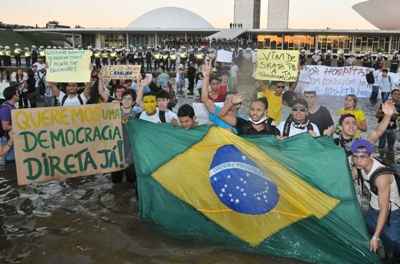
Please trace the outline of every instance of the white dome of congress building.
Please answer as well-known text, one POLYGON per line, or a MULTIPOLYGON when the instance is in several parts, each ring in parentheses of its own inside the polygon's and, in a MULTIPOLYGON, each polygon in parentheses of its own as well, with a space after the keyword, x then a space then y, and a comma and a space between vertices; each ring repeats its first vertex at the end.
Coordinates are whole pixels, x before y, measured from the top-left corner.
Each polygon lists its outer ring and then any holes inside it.
POLYGON ((163 7, 148 12, 139 17, 128 25, 128 28, 153 29, 213 29, 214 27, 206 20, 200 16, 188 10, 183 8, 171 7, 163 7))
POLYGON ((353 6, 353 9, 357 11, 360 15, 372 24, 378 28, 384 30, 400 30, 400 21, 399 17, 400 13, 400 0, 369 0, 357 4, 353 6))

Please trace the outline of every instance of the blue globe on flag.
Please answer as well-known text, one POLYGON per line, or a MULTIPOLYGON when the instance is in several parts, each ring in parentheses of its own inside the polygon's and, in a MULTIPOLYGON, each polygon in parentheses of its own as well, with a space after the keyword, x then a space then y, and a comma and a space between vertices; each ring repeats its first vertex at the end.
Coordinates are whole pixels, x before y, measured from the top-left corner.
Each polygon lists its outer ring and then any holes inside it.
POLYGON ((277 185, 266 177, 263 171, 258 168, 257 164, 244 154, 234 145, 226 145, 219 148, 214 155, 210 168, 210 182, 215 193, 221 202, 231 209, 239 213, 254 215, 258 215, 267 213, 277 206, 279 199, 279 195, 277 185))

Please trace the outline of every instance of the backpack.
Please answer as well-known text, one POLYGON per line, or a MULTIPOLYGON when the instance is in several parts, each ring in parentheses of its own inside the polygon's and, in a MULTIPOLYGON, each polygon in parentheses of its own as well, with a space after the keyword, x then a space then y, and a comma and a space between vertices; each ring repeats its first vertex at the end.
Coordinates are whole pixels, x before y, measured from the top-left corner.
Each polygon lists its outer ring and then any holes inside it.
MULTIPOLYGON (((284 137, 288 137, 290 133, 291 124, 293 123, 293 120, 291 116, 285 121, 285 122, 282 135, 284 137)), ((314 131, 314 129, 311 122, 310 121, 307 125, 307 130, 308 132, 313 131, 314 131)))
MULTIPOLYGON (((62 99, 61 104, 61 106, 64 106, 66 99, 67 101, 68 96, 66 93, 62 99)), ((77 96, 80 103, 80 105, 84 105, 84 103, 79 93, 77 96)))
POLYGON ((166 123, 166 112, 164 111, 159 111, 159 118, 161 122, 162 123, 166 123))
POLYGON ((368 84, 374 84, 375 82, 375 80, 374 75, 372 71, 370 71, 370 72, 366 74, 366 79, 368 84))
MULTIPOLYGON (((373 194, 378 195, 378 189, 375 183, 377 178, 382 175, 389 174, 390 174, 394 175, 394 179, 398 189, 398 190, 400 194, 400 175, 398 171, 394 168, 390 166, 386 166, 384 167, 378 168, 371 176, 369 181, 367 181, 370 185, 370 189, 373 194)), ((390 201, 390 202, 395 204, 398 207, 400 207, 400 205, 390 201)))
MULTIPOLYGON (((1 124, 2 119, 1 121, 0 119, 0 138, 5 136, 7 137, 8 135, 4 130, 1 124)), ((0 109, 5 108, 3 107, 8 107, 11 111, 12 109, 12 108, 10 104, 7 101, 5 102, 0 105, 0 109)))

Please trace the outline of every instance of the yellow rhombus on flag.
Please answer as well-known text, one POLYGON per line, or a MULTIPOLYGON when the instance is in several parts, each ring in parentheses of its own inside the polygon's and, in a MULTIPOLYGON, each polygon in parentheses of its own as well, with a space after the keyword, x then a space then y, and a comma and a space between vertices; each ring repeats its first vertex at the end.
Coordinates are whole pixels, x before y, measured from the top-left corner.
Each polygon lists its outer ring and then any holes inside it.
POLYGON ((207 217, 228 231, 251 245, 256 246, 280 230, 302 219, 312 216, 322 218, 338 205, 339 201, 321 192, 305 182, 278 162, 274 160, 256 146, 222 128, 213 127, 201 141, 162 166, 152 176, 167 190, 199 211, 207 217))

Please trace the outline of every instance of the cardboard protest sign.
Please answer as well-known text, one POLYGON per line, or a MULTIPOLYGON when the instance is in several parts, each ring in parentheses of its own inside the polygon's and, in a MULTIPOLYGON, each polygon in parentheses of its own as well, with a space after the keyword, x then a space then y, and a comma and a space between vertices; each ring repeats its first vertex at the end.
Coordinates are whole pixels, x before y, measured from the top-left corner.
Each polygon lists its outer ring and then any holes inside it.
POLYGON ((130 80, 137 80, 141 73, 141 65, 111 65, 107 66, 103 66, 102 69, 102 73, 104 78, 109 79, 130 80))
POLYGON ((232 52, 221 49, 217 51, 217 56, 216 60, 217 62, 228 63, 232 63, 233 54, 232 52))
POLYGON ((48 66, 47 73, 47 81, 56 82, 89 82, 91 74, 91 51, 85 50, 62 50, 52 49, 45 51, 47 66, 48 66))
POLYGON ((283 50, 266 50, 257 50, 256 74, 255 77, 258 80, 285 81, 283 82, 295 82, 297 79, 299 67, 299 51, 283 50))
POLYGON ((18 185, 24 185, 34 182, 42 182, 52 180, 62 180, 68 178, 117 171, 125 167, 123 133, 121 126, 121 113, 119 104, 110 103, 72 107, 53 107, 16 110, 12 112, 13 131, 15 132, 15 148, 18 185))

